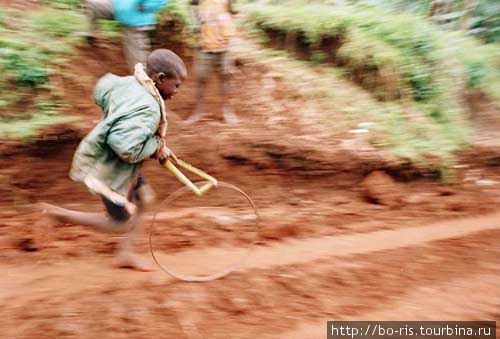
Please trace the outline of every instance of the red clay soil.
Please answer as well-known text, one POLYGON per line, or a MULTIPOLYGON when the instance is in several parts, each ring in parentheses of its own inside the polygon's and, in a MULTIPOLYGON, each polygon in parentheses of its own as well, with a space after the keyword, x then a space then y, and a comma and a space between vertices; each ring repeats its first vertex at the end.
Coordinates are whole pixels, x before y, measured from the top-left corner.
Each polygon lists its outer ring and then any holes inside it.
POLYGON ((40 1, 38 0, 0 0, 0 6, 4 7, 8 7, 17 9, 26 10, 32 10, 37 9, 40 5, 40 1))
MULTIPOLYGON (((246 145, 253 153, 241 152, 239 134, 251 135, 256 143, 270 138, 267 118, 246 103, 245 96, 252 96, 252 89, 259 87, 260 76, 245 78, 239 72, 235 77, 235 87, 242 95, 235 99, 237 112, 243 121, 234 127, 221 124, 216 78, 210 83, 209 119, 186 128, 180 123, 194 108, 194 73, 190 76, 177 97, 169 104, 169 144, 178 156, 224 181, 234 183, 249 193, 256 203, 262 216, 260 247, 283 245, 262 269, 257 262, 221 280, 200 284, 190 284, 171 280, 160 272, 145 273, 111 268, 111 260, 119 238, 90 232, 79 226, 47 224, 33 208, 34 202, 45 201, 80 210, 103 211, 100 201, 67 177, 72 155, 79 141, 94 125, 100 114, 92 99, 93 84, 105 71, 127 74, 118 45, 109 44, 94 50, 82 48, 76 62, 67 67, 78 77, 61 79, 69 107, 66 113, 83 116, 82 122, 72 126, 64 125, 44 131, 41 141, 31 146, 10 145, 3 148, 0 171, 0 273, 4 278, 0 280, 0 329, 6 338, 94 338, 106 336, 112 338, 278 338, 298 327, 326 319, 359 319, 370 312, 378 312, 378 321, 394 318, 393 304, 408 302, 416 308, 406 307, 407 320, 472 320, 500 320, 500 302, 496 287, 500 282, 499 230, 474 229, 474 223, 496 222, 498 216, 465 221, 470 230, 458 236, 434 238, 407 246, 403 228, 423 226, 432 222, 482 215, 495 210, 500 198, 497 182, 476 183, 481 178, 500 181, 500 173, 496 167, 476 167, 470 157, 468 168, 458 170, 459 181, 454 185, 445 185, 429 180, 391 182, 398 195, 395 204, 367 199, 367 183, 362 182, 369 169, 308 175, 304 170, 294 170, 290 164, 301 164, 305 159, 288 157, 285 165, 279 152, 272 152, 272 144, 262 142, 260 148, 246 145), (314 252, 314 238, 352 234, 354 244, 366 234, 382 230, 401 230, 401 237, 384 249, 363 252, 361 247, 340 257, 334 253, 304 262, 279 264, 280 255, 294 250, 290 239, 299 239, 314 252), (467 301, 474 303, 474 313, 449 301, 459 292, 473 288, 475 292, 467 301), (433 290, 456 283, 458 287, 446 289, 442 295, 444 305, 433 303, 433 290), (414 298, 422 289, 432 291, 424 298, 414 298)), ((155 239, 162 244, 163 254, 186 249, 199 250, 216 247, 219 243, 234 236, 231 231, 218 230, 212 233, 192 227, 188 233, 183 229, 203 219, 203 212, 186 219, 172 220, 155 239)), ((181 185, 164 169, 151 160, 145 167, 146 177, 155 188, 159 202, 181 185)), ((147 256, 147 238, 145 233, 138 243, 139 251, 147 256)), ((293 122, 284 119, 287 131, 296 129, 293 122)), ((286 141, 288 134, 273 136, 286 141)), ((169 213, 159 204, 160 211, 169 213)))

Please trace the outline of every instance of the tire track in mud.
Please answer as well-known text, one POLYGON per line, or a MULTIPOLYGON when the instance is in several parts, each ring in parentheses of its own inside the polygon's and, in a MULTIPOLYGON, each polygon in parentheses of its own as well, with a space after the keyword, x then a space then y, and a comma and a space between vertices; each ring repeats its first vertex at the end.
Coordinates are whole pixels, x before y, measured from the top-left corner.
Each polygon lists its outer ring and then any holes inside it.
MULTIPOLYGON (((462 285, 490 289, 500 282, 500 250, 497 245, 500 230, 481 231, 482 227, 472 226, 470 220, 456 231, 441 236, 432 232, 438 240, 429 239, 409 247, 405 238, 390 249, 358 249, 342 257, 329 256, 318 260, 291 262, 285 265, 249 268, 220 280, 201 284, 193 284, 170 280, 158 274, 141 274, 125 271, 112 270, 96 262, 74 265, 70 262, 60 266, 66 271, 64 276, 54 267, 53 278, 44 276, 51 273, 51 267, 25 272, 25 282, 15 281, 11 288, 25 294, 18 298, 11 294, 4 304, 9 306, 0 311, 0 319, 11 319, 11 324, 30 322, 24 333, 34 336, 41 326, 55 337, 60 336, 62 331, 68 331, 75 337, 86 337, 90 333, 99 333, 98 328, 123 328, 142 335, 156 335, 160 327, 166 334, 182 338, 248 338, 252 337, 271 338, 305 322, 314 322, 320 319, 354 318, 402 300, 414 300, 405 296, 416 290, 426 291, 427 286, 450 285, 468 275, 462 285), (51 323, 46 320, 46 305, 50 305, 51 323), (474 278, 487 276, 489 281, 478 281, 474 278), (71 310, 76 310, 78 317, 72 315, 71 310), (95 312, 101 316, 95 319, 95 312), (408 247, 398 247, 401 243, 408 247)), ((484 295, 476 306, 484 310, 484 295)), ((438 231, 449 230, 449 224, 444 227, 434 226, 438 231)), ((11 276, 15 276, 15 270, 10 270, 11 276)), ((487 223, 486 228, 496 228, 487 223)))

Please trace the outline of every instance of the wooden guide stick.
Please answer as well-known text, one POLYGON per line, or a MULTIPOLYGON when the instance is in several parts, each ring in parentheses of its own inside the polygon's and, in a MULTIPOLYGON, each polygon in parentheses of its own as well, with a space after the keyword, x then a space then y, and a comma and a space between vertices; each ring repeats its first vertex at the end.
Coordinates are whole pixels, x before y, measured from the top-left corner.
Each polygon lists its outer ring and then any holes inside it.
POLYGON ((195 174, 208 181, 208 183, 199 188, 191 182, 191 180, 184 175, 169 159, 165 163, 165 167, 170 170, 173 175, 182 183, 191 189, 196 195, 201 196, 213 187, 217 185, 217 180, 205 172, 181 160, 177 160, 177 164, 181 167, 195 174))

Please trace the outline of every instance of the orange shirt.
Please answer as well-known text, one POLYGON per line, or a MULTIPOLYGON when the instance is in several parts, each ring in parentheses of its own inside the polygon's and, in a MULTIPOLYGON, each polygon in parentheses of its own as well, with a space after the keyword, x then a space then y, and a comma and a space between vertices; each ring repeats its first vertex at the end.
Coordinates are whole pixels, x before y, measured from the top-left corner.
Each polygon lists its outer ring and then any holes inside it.
POLYGON ((201 0, 199 8, 199 15, 201 23, 200 40, 202 50, 212 52, 223 51, 227 50, 229 39, 234 32, 234 27, 231 15, 229 12, 229 5, 228 0, 201 0))

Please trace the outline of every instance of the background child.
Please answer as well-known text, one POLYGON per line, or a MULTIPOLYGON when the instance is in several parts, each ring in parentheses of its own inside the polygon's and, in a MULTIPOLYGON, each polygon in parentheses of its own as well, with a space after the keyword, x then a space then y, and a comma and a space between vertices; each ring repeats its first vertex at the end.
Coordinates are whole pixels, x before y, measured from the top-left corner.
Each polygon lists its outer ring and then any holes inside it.
POLYGON ((156 14, 160 10, 169 2, 166 0, 86 0, 85 5, 86 14, 89 19, 89 31, 86 35, 91 42, 94 42, 97 30, 97 19, 118 20, 122 25, 124 53, 130 68, 133 69, 136 63, 146 63, 146 59, 151 49, 150 34, 154 30, 156 23, 156 14))
POLYGON ((195 61, 196 65, 197 84, 196 95, 197 104, 194 112, 186 121, 187 124, 195 123, 203 117, 205 113, 205 95, 208 78, 214 67, 220 79, 221 93, 223 100, 223 117, 226 123, 237 123, 238 119, 234 112, 230 103, 231 89, 230 83, 231 73, 231 61, 228 51, 231 38, 234 33, 235 29, 233 25, 231 14, 234 13, 230 0, 192 0, 191 4, 197 6, 196 19, 199 29, 199 48, 197 52, 195 61))

